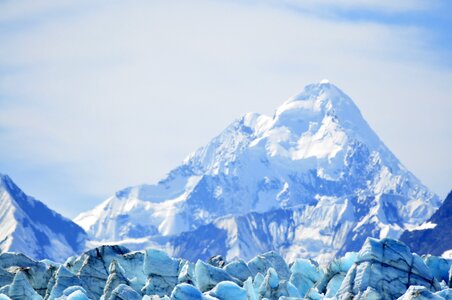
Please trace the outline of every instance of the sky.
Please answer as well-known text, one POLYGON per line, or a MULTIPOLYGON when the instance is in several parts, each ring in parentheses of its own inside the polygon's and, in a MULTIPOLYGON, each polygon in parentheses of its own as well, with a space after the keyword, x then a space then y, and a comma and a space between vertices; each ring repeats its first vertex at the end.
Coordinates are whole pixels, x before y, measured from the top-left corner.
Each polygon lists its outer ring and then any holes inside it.
POLYGON ((120 189, 136 184, 156 182, 194 150, 205 144, 235 119, 247 112, 270 114, 289 97, 303 89, 305 85, 327 78, 351 96, 370 125, 405 166, 443 199, 452 187, 452 132, 450 124, 452 109, 452 1, 406 1, 298 0, 224 1, 44 1, 0 1, 0 172, 7 174, 25 191, 70 218, 93 207, 120 189))

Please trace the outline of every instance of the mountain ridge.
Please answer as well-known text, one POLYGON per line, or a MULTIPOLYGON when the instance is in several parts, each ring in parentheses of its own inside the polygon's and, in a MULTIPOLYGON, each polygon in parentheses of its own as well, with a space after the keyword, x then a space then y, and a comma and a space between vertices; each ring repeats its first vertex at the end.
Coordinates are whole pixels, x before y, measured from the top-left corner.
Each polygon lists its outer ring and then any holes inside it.
POLYGON ((13 181, 8 175, 0 174, 0 252, 13 251, 19 251, 27 255, 36 259, 42 259, 46 258, 58 261, 65 258, 69 255, 76 254, 84 249, 84 243, 86 235, 83 229, 73 222, 54 211, 50 209, 43 203, 25 194, 13 181))
POLYGON ((401 235, 400 240, 406 244, 415 252, 421 254, 443 255, 448 250, 452 256, 452 238, 450 232, 450 227, 452 223, 452 191, 451 190, 440 207, 426 222, 415 228, 406 231, 401 235))
MULTIPOLYGON (((329 258, 340 252, 360 247, 365 237, 398 237, 404 230, 418 225, 426 220, 440 205, 439 199, 402 165, 365 121, 352 99, 333 84, 324 82, 306 86, 304 90, 281 105, 272 117, 249 112, 235 121, 205 146, 200 148, 188 156, 181 165, 170 172, 166 178, 153 185, 141 185, 121 190, 92 210, 81 214, 75 220, 97 241, 111 241, 134 238, 139 239, 149 237, 149 243, 173 252, 179 247, 175 242, 181 234, 185 236, 203 226, 213 229, 218 225, 219 219, 233 219, 253 213, 264 214, 280 209, 292 211, 296 222, 289 231, 293 231, 295 237, 286 237, 279 250, 289 256, 291 252, 311 253, 329 258)), ((235 246, 226 245, 224 251, 227 257, 240 250, 252 247, 239 239, 235 246)), ((229 240, 234 240, 234 229, 225 228, 229 240)), ((244 230, 256 234, 256 227, 251 224, 244 230)), ((277 225, 266 224, 260 228, 284 226, 281 219, 277 225)), ((192 241, 203 242, 202 236, 193 236, 192 241)), ((265 249, 250 249, 249 256, 265 249)))

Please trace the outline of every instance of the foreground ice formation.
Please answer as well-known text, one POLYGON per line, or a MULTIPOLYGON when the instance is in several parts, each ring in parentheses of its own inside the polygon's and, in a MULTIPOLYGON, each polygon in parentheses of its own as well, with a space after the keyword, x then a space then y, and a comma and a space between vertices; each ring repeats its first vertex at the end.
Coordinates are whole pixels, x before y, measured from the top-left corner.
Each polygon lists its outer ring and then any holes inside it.
POLYGON ((220 256, 216 256, 206 261, 199 260, 195 263, 184 259, 170 257, 163 251, 149 248, 143 251, 132 252, 122 246, 102 246, 88 251, 79 256, 69 257, 64 264, 57 264, 47 260, 35 261, 19 253, 0 253, 0 300, 7 299, 19 300, 26 299, 85 300, 89 299, 114 300, 159 300, 163 299, 182 300, 254 300, 265 299, 287 300, 306 299, 317 300, 326 299, 419 300, 423 299, 444 300, 452 299, 451 279, 452 271, 452 260, 429 255, 421 257, 411 252, 405 244, 392 239, 378 239, 368 238, 359 252, 351 252, 332 261, 325 268, 312 259, 297 259, 289 264, 277 253, 272 251, 256 256, 247 262, 240 259, 229 261, 220 256))
POLYGON ((364 295, 371 290, 373 296, 377 296, 381 299, 394 299, 400 297, 408 286, 422 286, 431 292, 435 292, 441 289, 437 279, 433 276, 432 272, 418 255, 411 253, 409 248, 402 243, 391 240, 386 240, 380 241, 369 239, 365 244, 359 253, 356 260, 343 281, 337 295, 339 299, 364 298, 360 295, 364 295))

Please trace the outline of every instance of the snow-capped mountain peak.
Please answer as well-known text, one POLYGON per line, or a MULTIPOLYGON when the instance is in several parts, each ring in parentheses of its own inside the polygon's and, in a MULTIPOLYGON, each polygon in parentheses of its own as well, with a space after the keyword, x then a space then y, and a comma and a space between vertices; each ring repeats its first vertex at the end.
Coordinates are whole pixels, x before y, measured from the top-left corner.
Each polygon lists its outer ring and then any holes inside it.
POLYGON ((225 232, 234 243, 222 246, 224 251, 241 252, 251 256, 259 252, 276 249, 290 256, 301 256, 305 253, 330 256, 339 251, 358 249, 367 236, 386 237, 397 237, 404 229, 424 222, 440 204, 438 198, 405 169, 369 126, 350 97, 330 82, 322 82, 305 86, 302 92, 283 103, 272 116, 249 113, 236 120, 208 144, 189 155, 179 167, 170 172, 166 178, 154 185, 144 185, 126 189, 118 193, 93 210, 80 215, 75 220, 95 238, 100 240, 145 239, 157 245, 168 238, 172 241, 161 246, 176 252, 180 244, 189 247, 191 239, 220 236, 225 232), (240 236, 255 237, 260 236, 265 231, 279 241, 255 241, 250 244, 240 236), (234 224, 234 230, 225 228, 228 224, 234 224), (287 235, 278 237, 279 229, 287 235))
POLYGON ((183 162, 186 164, 190 163, 201 169, 219 172, 221 167, 235 160, 237 156, 248 148, 264 148, 265 155, 273 157, 278 156, 293 160, 300 160, 311 157, 322 158, 333 158, 338 151, 343 147, 348 140, 349 135, 365 143, 375 145, 379 143, 378 138, 363 119, 360 112, 351 99, 331 83, 309 84, 302 92, 288 100, 277 109, 273 117, 252 113, 248 113, 233 123, 210 143, 192 154, 183 162))
MULTIPOLYGON (((347 135, 373 147, 382 144, 377 136, 364 119, 358 108, 350 97, 332 83, 326 82, 306 86, 302 92, 292 97, 276 110, 274 121, 275 125, 291 128, 294 133, 308 134, 313 132, 328 133, 328 129, 337 132, 343 132, 347 135), (319 130, 321 126, 325 131, 319 130)), ((335 132, 329 132, 330 136, 335 132)))

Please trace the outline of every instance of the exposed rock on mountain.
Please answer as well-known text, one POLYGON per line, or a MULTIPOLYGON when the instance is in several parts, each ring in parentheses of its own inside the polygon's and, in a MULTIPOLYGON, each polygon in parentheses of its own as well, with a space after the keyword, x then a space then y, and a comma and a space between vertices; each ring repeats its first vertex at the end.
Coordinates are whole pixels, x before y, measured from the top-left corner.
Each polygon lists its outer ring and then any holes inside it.
POLYGON ((369 126, 350 97, 332 84, 323 82, 309 85, 299 94, 291 98, 278 108, 272 117, 250 113, 234 122, 208 144, 187 157, 183 164, 169 173, 167 177, 156 184, 131 187, 120 191, 92 210, 81 214, 75 220, 98 242, 122 243, 133 249, 151 245, 190 259, 203 258, 219 253, 227 258, 240 257, 247 259, 267 250, 279 250, 288 259, 311 256, 327 262, 337 254, 358 250, 368 236, 397 238, 404 230, 416 227, 430 217, 440 205, 439 199, 402 165, 369 126))
POLYGON ((57 261, 60 261, 71 255, 77 254, 84 250, 86 235, 83 229, 73 222, 50 209, 41 202, 27 195, 6 175, 0 175, 0 252, 13 251, 21 252, 35 259, 42 259, 46 258, 57 261))
MULTIPOLYGON (((404 232, 400 238, 400 240, 407 244, 411 249, 417 253, 424 254, 430 253, 434 255, 441 255, 445 252, 450 250, 452 252, 452 192, 450 192, 439 209, 426 222, 415 228, 404 232)), ((451 254, 450 253, 452 259, 452 253, 451 254)))

